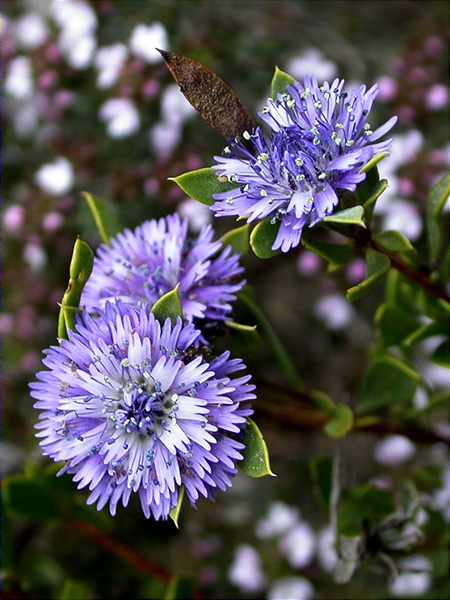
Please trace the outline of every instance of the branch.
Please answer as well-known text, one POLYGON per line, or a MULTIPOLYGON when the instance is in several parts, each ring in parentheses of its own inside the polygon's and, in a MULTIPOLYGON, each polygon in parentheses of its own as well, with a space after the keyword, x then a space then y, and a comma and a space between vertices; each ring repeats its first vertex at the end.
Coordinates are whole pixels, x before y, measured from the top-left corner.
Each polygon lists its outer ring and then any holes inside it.
MULTIPOLYGON (((313 432, 321 430, 330 418, 324 413, 310 406, 314 399, 310 396, 310 392, 306 390, 300 393, 288 387, 264 380, 258 382, 258 388, 269 390, 277 393, 277 401, 273 402, 269 400, 259 398, 256 407, 259 414, 264 415, 287 428, 298 430, 313 432), (280 399, 280 394, 286 397, 280 399)), ((421 427, 414 424, 406 425, 396 422, 380 422, 378 423, 370 423, 361 426, 357 425, 354 431, 371 433, 377 435, 398 434, 410 438, 414 443, 423 444, 448 443, 448 438, 432 430, 421 427)))
POLYGON ((428 273, 417 269, 406 263, 397 255, 391 252, 372 238, 372 233, 369 229, 365 229, 358 227, 354 227, 353 232, 344 234, 351 238, 362 248, 370 248, 388 257, 391 262, 391 265, 405 277, 423 289, 429 294, 438 299, 450 303, 450 296, 441 285, 431 280, 428 273))
POLYGON ((171 574, 159 565, 150 561, 144 556, 136 552, 130 548, 106 535, 94 526, 90 524, 80 521, 71 521, 69 525, 71 529, 80 533, 85 536, 90 538, 100 547, 127 563, 137 571, 157 579, 167 584, 171 579, 171 574))

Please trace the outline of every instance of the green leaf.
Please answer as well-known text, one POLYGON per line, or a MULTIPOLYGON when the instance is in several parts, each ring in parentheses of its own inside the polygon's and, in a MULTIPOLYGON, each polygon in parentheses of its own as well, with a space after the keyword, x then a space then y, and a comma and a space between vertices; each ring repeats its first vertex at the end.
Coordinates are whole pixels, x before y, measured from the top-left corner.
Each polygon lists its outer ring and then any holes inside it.
POLYGON ((74 327, 76 313, 77 313, 83 289, 92 271, 94 260, 94 254, 87 243, 78 238, 75 242, 69 270, 69 283, 62 300, 58 321, 58 338, 62 339, 67 337, 67 332, 74 327))
POLYGON ((111 207, 103 200, 98 199, 88 192, 82 192, 82 195, 91 213, 102 241, 107 244, 111 238, 118 234, 122 229, 111 207))
POLYGON ((237 252, 242 256, 246 255, 249 250, 249 232, 250 228, 248 224, 239 227, 231 230, 226 233, 222 236, 221 241, 224 247, 229 245, 237 252))
POLYGON ((360 486, 354 487, 349 490, 345 490, 342 495, 338 512, 338 531, 340 535, 351 537, 356 536, 362 532, 364 522, 367 521, 372 525, 383 520, 395 510, 395 503, 391 492, 374 488, 368 484, 360 486))
POLYGON ((268 475, 275 476, 271 469, 268 448, 260 430, 256 424, 252 419, 247 419, 247 426, 245 432, 244 442, 245 448, 243 452, 244 459, 240 464, 240 468, 244 473, 253 478, 260 478, 268 475))
POLYGON ((219 180, 212 167, 208 167, 184 173, 176 177, 169 178, 170 181, 174 181, 189 197, 202 203, 208 205, 212 205, 214 201, 213 195, 219 193, 228 191, 237 187, 237 185, 226 181, 219 180))
POLYGON ((276 100, 278 93, 281 93, 285 91, 286 87, 295 83, 295 79, 290 75, 280 69, 276 65, 274 74, 272 78, 271 85, 271 98, 276 100))
POLYGON ((364 213, 364 209, 361 205, 357 205, 350 208, 339 211, 333 214, 326 217, 323 221, 326 222, 342 224, 351 225, 358 225, 362 227, 366 227, 366 226, 363 220, 364 213))
POLYGON ((317 488, 320 499, 325 507, 325 508, 329 509, 332 490, 332 482, 333 462, 330 457, 319 457, 311 460, 310 463, 310 470, 312 478, 317 488))
POLYGON ((367 277, 360 283, 347 290, 346 296, 349 301, 356 301, 366 294, 380 279, 390 269, 390 260, 385 255, 369 249, 366 254, 367 277))
POLYGON ((280 253, 277 251, 273 251, 272 248, 279 230, 280 223, 272 223, 267 219, 258 223, 251 232, 250 239, 250 245, 255 255, 261 259, 268 259, 280 253))
POLYGON ((423 324, 405 338, 402 343, 404 347, 408 348, 422 340, 438 335, 447 334, 447 327, 443 323, 432 322, 423 324))
POLYGON ((373 239, 389 251, 398 253, 415 251, 415 250, 410 241, 402 234, 398 231, 386 231, 376 234, 373 239))
POLYGON ((418 319, 393 304, 385 303, 379 307, 375 315, 375 322, 378 335, 384 347, 388 347, 401 344, 409 336, 419 328, 420 324, 418 319))
POLYGON ((420 376, 408 364, 393 356, 389 355, 385 355, 374 360, 370 365, 365 375, 358 398, 358 413, 374 410, 390 406, 394 407, 411 400, 413 396, 417 386, 420 382, 420 376))
POLYGON ((428 243, 430 260, 434 262, 438 259, 444 242, 443 227, 443 223, 441 217, 445 204, 449 197, 450 193, 450 173, 442 178, 432 189, 429 194, 426 212, 426 222, 428 239, 428 243))
POLYGON ((354 246, 347 244, 333 244, 314 239, 312 236, 302 236, 302 244, 309 250, 328 262, 328 272, 333 272, 347 264, 354 258, 354 246))
POLYGON ((449 340, 446 340, 439 345, 433 354, 431 358, 432 361, 442 367, 450 369, 450 359, 449 340))
POLYGON ((331 437, 337 439, 341 438, 348 434, 352 430, 354 418, 352 410, 346 404, 337 404, 334 413, 331 418, 324 427, 324 431, 331 437))
POLYGON ((387 152, 381 152, 373 157, 373 158, 364 165, 360 170, 361 173, 367 173, 372 170, 374 169, 374 167, 378 165, 378 163, 382 161, 389 153, 387 152))
POLYGON ((183 314, 181 302, 179 294, 179 283, 176 287, 159 298, 152 307, 151 311, 159 322, 163 325, 166 319, 169 318, 175 323, 178 317, 183 317, 183 314))
POLYGON ((178 530, 179 526, 179 520, 180 514, 184 499, 185 491, 184 487, 181 487, 179 492, 177 505, 170 511, 169 515, 172 520, 177 528, 178 530))

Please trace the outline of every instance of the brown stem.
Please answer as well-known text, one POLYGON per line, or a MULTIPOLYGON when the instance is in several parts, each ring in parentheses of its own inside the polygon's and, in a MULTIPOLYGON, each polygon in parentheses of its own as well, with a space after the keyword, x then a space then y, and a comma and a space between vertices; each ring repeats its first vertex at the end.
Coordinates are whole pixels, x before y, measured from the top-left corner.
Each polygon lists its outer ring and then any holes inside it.
MULTIPOLYGON (((313 432, 322 429, 329 419, 327 415, 311 406, 312 399, 307 392, 299 393, 288 387, 264 380, 257 383, 259 388, 277 393, 277 403, 263 398, 259 398, 256 405, 257 413, 268 417, 272 420, 292 429, 313 432), (309 406, 304 403, 308 402, 309 406)), ((355 431, 371 433, 376 435, 399 434, 409 438, 416 443, 423 444, 448 443, 448 439, 435 431, 420 427, 414 424, 406 425, 394 422, 373 423, 358 427, 355 431)))
POLYGON ((106 535, 94 526, 90 524, 80 521, 71 521, 69 525, 71 529, 80 533, 85 536, 90 538, 100 547, 127 563, 137 571, 157 579, 167 584, 171 579, 171 574, 159 565, 152 562, 142 555, 123 544, 106 535))
POLYGON ((415 269, 400 259, 397 255, 393 254, 371 238, 369 242, 369 247, 383 254, 389 258, 393 267, 408 279, 412 281, 422 288, 430 294, 438 299, 441 299, 450 304, 450 297, 441 286, 430 280, 429 276, 425 273, 415 269))
POLYGON ((397 254, 391 252, 373 239, 372 232, 368 229, 364 229, 356 226, 351 233, 347 235, 363 248, 370 248, 384 255, 390 259, 391 265, 405 277, 423 289, 429 294, 438 299, 450 303, 450 297, 442 286, 432 281, 427 273, 416 269, 402 260, 397 254))

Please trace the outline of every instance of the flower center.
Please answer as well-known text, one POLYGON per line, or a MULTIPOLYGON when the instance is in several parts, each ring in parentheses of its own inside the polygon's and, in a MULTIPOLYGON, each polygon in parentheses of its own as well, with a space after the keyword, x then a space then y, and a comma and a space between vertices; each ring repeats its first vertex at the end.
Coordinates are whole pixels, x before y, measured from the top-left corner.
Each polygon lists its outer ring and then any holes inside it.
POLYGON ((178 395, 172 391, 162 392, 160 383, 147 381, 142 385, 131 383, 126 384, 123 390, 123 398, 114 409, 111 415, 111 419, 117 428, 129 433, 136 433, 142 436, 160 435, 162 431, 168 429, 171 421, 177 411, 178 395))

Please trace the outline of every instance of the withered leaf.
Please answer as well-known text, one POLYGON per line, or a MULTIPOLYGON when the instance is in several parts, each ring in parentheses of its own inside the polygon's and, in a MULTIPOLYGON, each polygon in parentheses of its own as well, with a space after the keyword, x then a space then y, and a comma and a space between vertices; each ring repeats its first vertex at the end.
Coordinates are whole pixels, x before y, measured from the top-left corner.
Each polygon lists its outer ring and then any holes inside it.
POLYGON ((244 131, 251 131, 256 125, 252 117, 242 104, 233 89, 211 70, 193 59, 175 53, 159 50, 180 89, 190 103, 200 114, 207 123, 228 139, 241 136, 244 131))

